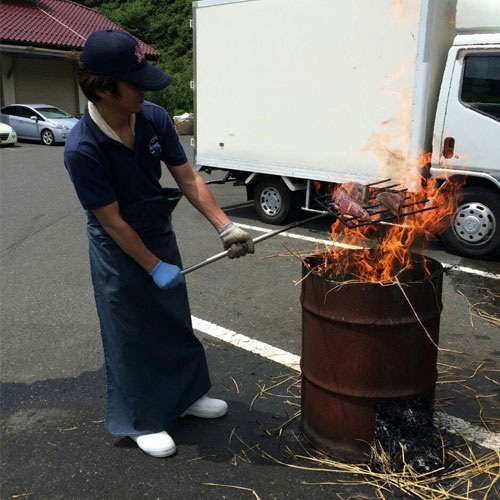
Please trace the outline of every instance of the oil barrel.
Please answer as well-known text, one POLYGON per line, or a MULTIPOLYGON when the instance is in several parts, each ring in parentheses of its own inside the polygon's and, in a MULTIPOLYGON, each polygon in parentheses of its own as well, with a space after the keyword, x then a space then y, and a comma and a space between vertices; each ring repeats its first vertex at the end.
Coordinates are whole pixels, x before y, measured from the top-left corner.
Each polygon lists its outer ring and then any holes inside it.
POLYGON ((442 265, 435 259, 414 255, 412 268, 398 273, 399 285, 395 283, 348 282, 342 283, 328 279, 310 270, 321 256, 312 256, 305 260, 301 294, 302 316, 302 355, 301 359, 302 381, 302 433, 310 442, 330 455, 348 461, 368 461, 374 436, 376 403, 380 401, 423 395, 433 404, 435 383, 437 378, 437 359, 440 318, 442 307, 442 265))

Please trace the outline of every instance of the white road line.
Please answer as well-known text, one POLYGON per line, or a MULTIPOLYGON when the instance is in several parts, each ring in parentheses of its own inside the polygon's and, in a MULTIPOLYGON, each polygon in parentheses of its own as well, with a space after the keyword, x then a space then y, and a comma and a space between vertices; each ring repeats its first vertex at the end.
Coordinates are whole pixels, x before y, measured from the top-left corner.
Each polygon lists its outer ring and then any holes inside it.
MULTIPOLYGON (((193 316, 192 317, 193 328, 208 335, 285 366, 296 371, 300 371, 300 357, 291 353, 209 322, 193 316)), ((462 435, 466 439, 486 448, 494 450, 500 450, 500 433, 489 432, 479 427, 472 425, 465 421, 459 418, 450 416, 440 412, 435 412, 435 421, 436 425, 450 432, 462 435)))
POLYGON ((496 451, 500 450, 500 433, 489 432, 485 429, 474 426, 463 420, 440 412, 436 412, 434 418, 436 425, 442 429, 458 435, 464 436, 467 440, 472 441, 479 445, 496 451))
POLYGON ((494 279, 500 279, 500 275, 483 271, 478 270, 473 268, 455 265, 445 263, 441 263, 445 269, 449 269, 453 271, 457 270, 461 272, 473 274, 484 277, 494 279))
MULTIPOLYGON (((296 234, 289 232, 283 232, 278 235, 282 236, 325 245, 331 245, 346 248, 351 248, 356 249, 361 247, 345 244, 326 239, 322 239, 296 234)), ((445 269, 449 269, 452 271, 457 271, 465 273, 472 274, 487 278, 500 280, 500 274, 496 274, 483 271, 468 267, 445 263, 441 263, 445 269)), ((252 230, 259 232, 268 233, 272 232, 272 230, 266 228, 244 224, 236 223, 240 227, 245 229, 252 230)))
POLYGON ((253 353, 281 364, 299 372, 300 370, 300 357, 270 345, 235 332, 196 317, 192 316, 193 328, 197 330, 253 353))

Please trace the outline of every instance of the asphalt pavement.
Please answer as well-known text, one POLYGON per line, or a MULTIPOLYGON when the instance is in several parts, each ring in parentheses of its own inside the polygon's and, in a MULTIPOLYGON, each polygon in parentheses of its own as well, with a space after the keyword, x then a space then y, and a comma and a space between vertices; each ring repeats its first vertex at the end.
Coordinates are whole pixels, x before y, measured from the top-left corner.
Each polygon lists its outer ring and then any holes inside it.
MULTIPOLYGON (((223 260, 187 275, 192 317, 214 324, 214 334, 196 332, 205 347, 213 384, 210 395, 228 400, 230 413, 222 419, 203 421, 190 417, 177 420, 169 430, 179 448, 176 456, 161 460, 145 456, 129 438, 114 438, 104 431, 105 378, 99 329, 90 279, 85 228, 85 218, 62 162, 63 148, 23 142, 12 148, 1 148, 1 340, 1 500, 17 498, 31 500, 128 499, 276 499, 375 498, 374 489, 362 484, 313 484, 350 480, 347 474, 305 470, 278 464, 273 458, 291 465, 304 465, 290 457, 302 450, 299 420, 295 420, 283 433, 272 432, 296 413, 298 374, 282 364, 252 352, 253 341, 259 341, 300 357, 301 347, 300 266, 298 258, 283 255, 316 247, 312 239, 326 239, 327 221, 318 221, 292 231, 296 237, 278 236, 257 245, 256 254, 236 261, 223 260), (249 348, 239 347, 216 337, 217 326, 246 337, 249 348), (291 392, 259 395, 263 386, 268 387, 284 379, 291 392)), ((439 242, 433 242, 426 254, 447 265, 444 283, 440 338, 439 366, 441 374, 437 387, 437 407, 473 431, 482 429, 483 443, 500 443, 500 329, 480 313, 498 314, 500 307, 500 261, 473 261, 446 253, 439 242)), ((223 250, 214 229, 183 199, 174 213, 174 224, 185 267, 223 250)), ((245 189, 228 184, 210 186, 217 200, 233 221, 253 227, 248 231, 255 237, 271 227, 259 221, 246 200, 245 189)), ((181 140, 192 159, 188 137, 181 140)), ((164 186, 172 182, 165 169, 164 186)))

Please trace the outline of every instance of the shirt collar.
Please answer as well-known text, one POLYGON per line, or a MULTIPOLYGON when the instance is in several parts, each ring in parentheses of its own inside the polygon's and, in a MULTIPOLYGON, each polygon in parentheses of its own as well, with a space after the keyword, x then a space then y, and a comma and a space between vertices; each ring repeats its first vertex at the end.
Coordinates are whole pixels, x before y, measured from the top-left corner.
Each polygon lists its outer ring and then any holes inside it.
MULTIPOLYGON (((118 142, 124 144, 120 138, 116 132, 112 129, 102 116, 99 111, 96 105, 92 101, 88 101, 88 113, 90 118, 93 122, 99 129, 104 135, 118 142)), ((131 114, 129 120, 132 131, 133 136, 135 137, 135 130, 136 114, 131 114)))
MULTIPOLYGON (((116 140, 105 134, 97 125, 90 116, 89 111, 89 105, 92 101, 88 101, 87 106, 86 106, 83 119, 89 131, 97 143, 102 144, 107 142, 116 144, 116 140)), ((135 114, 136 124, 139 125, 139 128, 133 127, 137 130, 136 139, 136 140, 140 140, 141 132, 141 126, 149 121, 149 120, 144 110, 142 110, 135 114), (137 137, 138 133, 140 137, 137 137)), ((122 144, 120 140, 119 144, 122 144)))

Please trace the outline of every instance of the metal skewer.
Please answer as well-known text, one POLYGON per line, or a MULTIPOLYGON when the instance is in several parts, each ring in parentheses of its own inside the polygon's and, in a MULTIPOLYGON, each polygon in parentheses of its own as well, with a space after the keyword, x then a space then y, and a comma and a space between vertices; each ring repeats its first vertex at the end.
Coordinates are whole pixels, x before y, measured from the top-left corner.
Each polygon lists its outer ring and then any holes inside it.
POLYGON ((366 185, 368 187, 370 187, 387 182, 389 182, 393 179, 387 178, 389 179, 386 179, 375 181, 366 185))
MULTIPOLYGON (((401 209, 405 208, 419 204, 425 203, 429 201, 428 199, 422 199, 424 200, 416 201, 411 203, 405 204, 403 204, 398 208, 401 209)), ((381 210, 369 211, 370 216, 389 212, 389 209, 385 208, 381 210)), ((377 204, 379 205, 373 205, 369 207, 368 208, 375 208, 383 205, 381 204, 377 204)), ((363 208, 367 209, 367 207, 363 208)), ((408 198, 405 199, 409 199, 409 196, 408 198)))
POLYGON ((344 222, 339 216, 339 219, 349 228, 353 228, 361 226, 369 225, 396 219, 401 219, 409 215, 413 215, 419 213, 440 208, 437 206, 432 206, 425 208, 404 213, 405 212, 401 213, 397 216, 393 215, 383 217, 370 221, 364 222, 360 222, 359 219, 353 217, 353 218, 349 220, 344 222), (352 224, 351 221, 355 221, 359 223, 356 224, 352 224))

